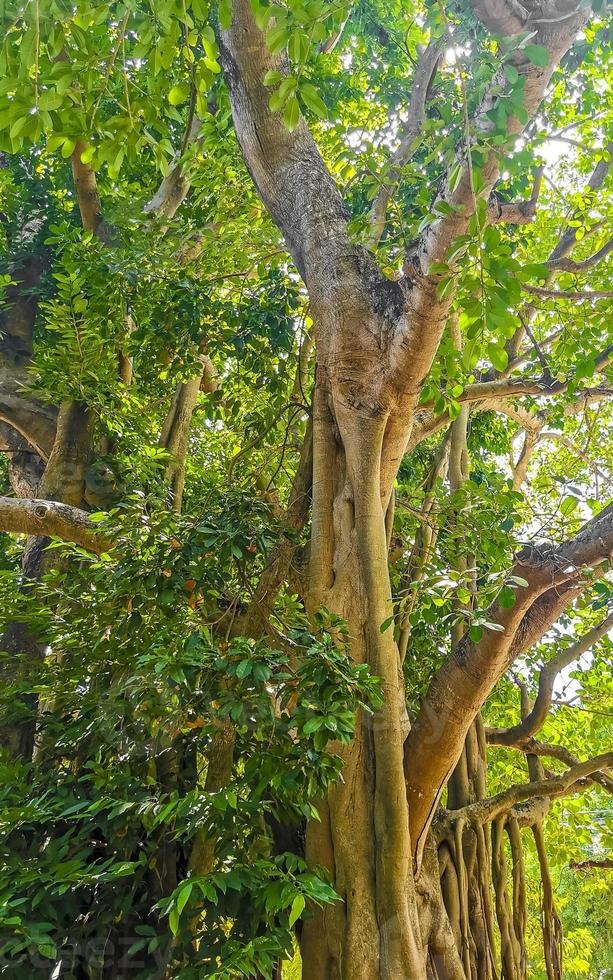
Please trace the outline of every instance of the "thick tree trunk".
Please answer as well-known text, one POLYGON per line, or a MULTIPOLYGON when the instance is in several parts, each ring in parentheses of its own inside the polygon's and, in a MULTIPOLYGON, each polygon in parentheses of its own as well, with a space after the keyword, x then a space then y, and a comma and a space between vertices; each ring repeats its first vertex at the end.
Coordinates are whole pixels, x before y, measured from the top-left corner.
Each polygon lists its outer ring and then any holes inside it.
POLYGON ((343 779, 321 806, 321 822, 309 825, 306 851, 311 862, 326 867, 343 902, 315 916, 305 924, 302 940, 304 975, 313 980, 420 978, 425 977, 425 959, 418 919, 416 890, 413 879, 406 796, 403 783, 403 745, 408 728, 400 656, 391 629, 382 633, 379 626, 391 615, 391 592, 388 572, 385 515, 386 488, 381 489, 381 459, 388 414, 363 405, 360 411, 348 405, 327 371, 320 364, 314 404, 313 435, 314 448, 313 509, 309 598, 312 609, 328 608, 347 622, 352 659, 367 663, 382 680, 384 705, 373 717, 361 716, 353 743, 342 749, 343 779))

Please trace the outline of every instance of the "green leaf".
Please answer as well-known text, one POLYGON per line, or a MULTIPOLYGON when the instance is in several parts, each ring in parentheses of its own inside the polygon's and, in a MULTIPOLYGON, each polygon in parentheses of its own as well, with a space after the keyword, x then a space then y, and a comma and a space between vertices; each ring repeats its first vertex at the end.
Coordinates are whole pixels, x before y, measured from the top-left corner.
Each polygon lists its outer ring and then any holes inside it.
POLYGON ((268 70, 264 76, 263 81, 264 86, 269 87, 277 84, 281 81, 282 77, 281 72, 274 70, 268 70))
POLYGON ((325 722, 325 719, 321 717, 316 717, 318 718, 309 719, 303 727, 303 733, 307 735, 311 734, 321 729, 325 722))
POLYGON ((450 171, 448 178, 448 182, 449 190, 453 193, 459 185, 463 174, 463 167, 461 163, 457 162, 450 171))
POLYGON ((271 94, 268 101, 268 106, 272 112, 278 112, 283 106, 287 96, 283 92, 281 87, 271 94))
POLYGON ((236 676, 241 679, 243 679, 248 676, 251 672, 252 664, 250 660, 244 660, 239 662, 236 668, 236 676))
POLYGON ((542 67, 546 67, 549 63, 550 58, 548 50, 541 45, 526 45, 523 49, 526 56, 535 66, 542 67))
POLYGON ((231 0, 220 0, 219 5, 219 23, 222 30, 227 30, 231 27, 232 21, 232 11, 231 0))
POLYGON ((176 907, 179 917, 188 901, 194 885, 190 882, 187 882, 180 890, 178 894, 176 907))
POLYGON ((568 516, 573 513, 577 506, 579 502, 577 498, 573 496, 568 496, 562 500, 560 507, 560 513, 564 516, 568 516))
POLYGON ((251 4, 254 17, 257 26, 260 31, 264 32, 266 29, 270 20, 274 15, 274 8, 269 5, 259 3, 258 0, 252 0, 251 4))
POLYGON ((147 945, 148 941, 147 939, 139 939, 130 946, 127 951, 127 955, 130 956, 142 949, 147 945))
POLYGON ((289 33, 287 27, 284 25, 275 25, 266 33, 266 42, 268 47, 272 54, 278 53, 285 48, 289 37, 289 33))
POLYGON ((325 119, 328 115, 327 108, 316 87, 309 83, 302 83, 299 89, 300 96, 307 108, 320 118, 325 119))
POLYGON ((285 105, 283 118, 286 128, 291 132, 295 129, 299 122, 300 118, 300 109, 297 97, 295 96, 291 96, 285 105))
POLYGON ((84 150, 81 154, 80 158, 82 163, 86 164, 91 162, 95 154, 96 147, 91 144, 89 144, 84 150))
POLYGON ((294 899, 291 906, 289 921, 289 927, 291 928, 300 917, 305 907, 305 899, 302 894, 298 894, 294 899))
POLYGON ((507 369, 508 363, 508 354, 504 347, 492 343, 488 345, 488 352, 492 365, 496 370, 501 372, 507 369))
POLYGON ((455 281, 454 277, 443 278, 437 285, 435 293, 437 300, 442 301, 449 297, 454 289, 455 281))
POLYGON ((450 271, 449 263, 437 262, 433 262, 430 266, 428 270, 428 275, 448 275, 450 271))
POLYGON ((182 83, 172 87, 168 93, 168 102, 173 106, 181 104, 189 98, 190 90, 188 84, 182 83))
POLYGON ((394 621, 394 616, 391 616, 382 622, 380 626, 380 633, 384 633, 391 626, 394 621))
POLYGON ((296 63, 305 62, 308 58, 310 44, 308 36, 304 32, 298 31, 294 31, 289 38, 288 47, 288 54, 292 62, 296 63))
POLYGON ((65 159, 69 158, 75 150, 76 140, 66 137, 61 148, 61 156, 65 159))
POLYGON ((504 609, 510 609, 515 605, 516 599, 516 594, 514 590, 507 586, 504 586, 501 590, 498 599, 499 605, 504 609))
POLYGON ((169 917, 169 927, 173 936, 177 935, 179 928, 180 913, 176 907, 171 910, 169 917))

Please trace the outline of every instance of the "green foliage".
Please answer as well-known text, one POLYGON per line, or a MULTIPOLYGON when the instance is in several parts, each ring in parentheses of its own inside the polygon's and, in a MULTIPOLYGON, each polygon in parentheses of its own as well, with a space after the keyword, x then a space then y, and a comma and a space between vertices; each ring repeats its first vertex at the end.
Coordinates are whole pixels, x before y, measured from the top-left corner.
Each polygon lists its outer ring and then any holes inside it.
MULTIPOLYGON (((284 821, 296 824, 316 814, 315 801, 340 774, 331 739, 346 742, 353 732, 356 709, 378 704, 378 688, 364 665, 353 665, 339 646, 342 624, 323 616, 318 634, 296 624, 283 640, 288 653, 239 637, 220 642, 203 623, 203 608, 218 603, 218 614, 230 621, 233 610, 223 604, 234 582, 238 585, 251 541, 265 549, 268 524, 256 529, 266 510, 249 508, 250 538, 244 537, 247 501, 232 494, 196 521, 134 507, 113 522, 122 540, 120 555, 81 562, 81 571, 57 572, 28 591, 27 607, 40 608, 41 589, 46 602, 38 622, 39 637, 55 652, 40 662, 39 671, 2 691, 2 711, 16 725, 30 710, 33 693, 45 706, 37 736, 44 765, 4 764, 0 816, 4 846, 2 866, 3 956, 12 964, 32 962, 33 950, 43 957, 87 948, 107 932, 133 937, 124 962, 130 970, 146 952, 149 960, 170 955, 184 962, 185 976, 217 976, 244 975, 256 968, 265 973, 291 946, 292 927, 309 902, 335 902, 335 892, 295 855, 271 852, 271 825, 284 821), (228 783, 214 791, 206 791, 203 758, 219 727, 230 722, 236 738, 235 761, 228 783), (218 871, 203 876, 186 869, 200 834, 218 842, 218 871), (173 888, 164 865, 168 833, 187 873, 173 888), (196 950, 191 922, 198 913, 202 934, 196 950)), ((5 609, 12 617, 15 607, 14 581, 4 576, 5 609)))

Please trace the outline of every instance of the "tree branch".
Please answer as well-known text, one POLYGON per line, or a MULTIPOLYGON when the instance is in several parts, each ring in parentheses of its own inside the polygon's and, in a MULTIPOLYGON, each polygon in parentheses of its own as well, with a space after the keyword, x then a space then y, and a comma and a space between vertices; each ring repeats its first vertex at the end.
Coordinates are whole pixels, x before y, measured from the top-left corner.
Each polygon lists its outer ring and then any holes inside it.
POLYGON ((349 244, 347 230, 348 213, 337 187, 325 165, 307 126, 301 119, 291 134, 284 124, 282 113, 270 111, 268 104, 270 92, 262 82, 268 71, 287 72, 283 55, 272 55, 267 47, 263 32, 257 27, 248 0, 233 0, 231 28, 220 32, 219 43, 222 67, 229 90, 235 129, 245 161, 264 204, 283 234, 298 270, 308 284, 323 273, 322 264, 327 261, 330 273, 330 252, 337 260, 341 251, 356 251, 349 244))
MULTIPOLYGON (((408 257, 407 273, 412 279, 412 273, 426 274, 433 262, 446 262, 448 248, 456 238, 465 233, 475 208, 476 198, 489 198, 499 174, 499 154, 492 150, 481 168, 482 187, 476 195, 473 186, 471 159, 468 146, 464 146, 460 157, 461 173, 453 182, 453 191, 447 174, 446 185, 437 200, 447 202, 451 210, 425 230, 418 245, 408 257)), ((538 30, 535 42, 547 47, 549 58, 546 68, 533 66, 519 48, 513 53, 510 61, 525 78, 524 95, 524 108, 529 119, 534 115, 542 99, 556 64, 569 48, 577 31, 587 17, 587 12, 576 8, 565 24, 554 30, 546 29, 538 30)), ((475 14, 489 30, 500 31, 491 25, 506 23, 510 30, 501 31, 507 36, 524 31, 528 13, 516 0, 496 0, 492 3, 475 0, 473 7, 475 14), (520 20, 519 11, 525 20, 520 20)), ((504 94, 507 84, 501 69, 493 81, 492 90, 488 91, 470 124, 471 129, 488 131, 492 126, 488 117, 501 89, 504 94)), ((518 136, 526 125, 513 116, 507 118, 507 137, 518 136)))
MULTIPOLYGON (((471 402, 473 412, 492 411, 500 412, 512 418, 526 430, 537 430, 542 427, 539 415, 533 415, 520 406, 511 404, 510 399, 524 395, 547 397, 565 393, 571 382, 548 382, 543 379, 514 379, 500 378, 492 381, 477 382, 466 387, 456 399, 459 403, 471 402)), ((404 452, 410 452, 422 441, 448 424, 447 414, 434 415, 431 410, 431 403, 426 403, 420 407, 404 452)), ((582 410, 589 404, 613 396, 613 390, 606 387, 598 387, 581 392, 572 404, 565 406, 564 413, 569 414, 582 410)), ((610 363, 612 350, 607 349, 597 359, 594 371, 601 371, 610 363)))
POLYGON ((389 167, 383 177, 383 182, 372 207, 369 218, 370 231, 368 237, 368 245, 372 248, 376 247, 384 231, 387 208, 395 190, 402 178, 401 169, 413 156, 422 129, 429 89, 437 69, 441 54, 442 42, 440 38, 430 41, 418 62, 413 79, 408 110, 408 117, 404 126, 400 143, 390 160, 389 167))
POLYGON ((486 631, 479 641, 472 641, 467 637, 453 649, 449 657, 435 675, 405 744, 405 770, 413 849, 419 858, 424 837, 442 790, 458 759, 470 724, 498 680, 512 661, 542 628, 547 608, 561 594, 560 603, 568 602, 565 590, 571 591, 580 578, 580 569, 594 565, 613 556, 613 504, 609 504, 599 515, 588 522, 575 537, 559 545, 544 544, 527 546, 517 555, 511 574, 525 579, 527 584, 516 589, 516 601, 512 608, 504 609, 496 601, 487 611, 488 620, 498 626, 499 632, 486 631))
POLYGON ((153 197, 145 204, 143 209, 145 213, 169 220, 173 218, 176 212, 185 199, 191 187, 190 174, 185 165, 184 156, 187 149, 197 142, 201 126, 200 120, 192 117, 188 125, 184 144, 172 159, 168 173, 163 179, 153 197))
POLYGON ((110 550, 113 546, 111 542, 101 534, 99 526, 89 518, 86 511, 59 502, 42 499, 16 499, 8 497, 0 497, 0 528, 3 532, 60 538, 65 541, 74 543, 97 554, 110 550))
POLYGON ((613 858, 608 858, 604 859, 592 859, 581 861, 569 861, 569 867, 574 870, 586 871, 594 869, 607 870, 613 869, 613 858))
POLYGON ((12 426, 0 421, 0 452, 6 454, 8 465, 8 478, 13 491, 18 498, 29 498, 37 496, 37 490, 44 467, 44 463, 38 454, 30 445, 12 426))
POLYGON ((2 391, 0 388, 0 420, 5 422, 21 434, 39 455, 46 460, 51 453, 55 439, 57 419, 57 413, 53 408, 43 405, 25 396, 18 395, 6 385, 2 391))
POLYGON ((494 796, 453 811, 453 820, 463 819, 469 822, 485 823, 493 820, 525 802, 539 798, 553 799, 584 790, 592 784, 587 780, 599 771, 613 768, 613 752, 609 752, 575 765, 559 776, 514 786, 494 796))
POLYGON ((576 261, 565 257, 561 257, 554 259, 550 259, 546 264, 549 269, 577 273, 582 272, 594 266, 608 255, 613 249, 613 237, 593 254, 585 259, 576 261))
POLYGON ((556 678, 561 671, 577 660, 613 628, 613 612, 600 623, 587 632, 583 637, 558 654, 543 667, 540 673, 537 697, 530 713, 518 724, 506 729, 488 729, 487 734, 488 744, 510 745, 538 732, 545 723, 551 703, 556 678))
POLYGON ((521 225, 531 223, 536 215, 537 203, 543 176, 543 168, 539 167, 536 171, 532 193, 528 200, 516 202, 504 202, 494 192, 489 198, 486 216, 488 222, 493 224, 505 223, 521 225))
MULTIPOLYGON (((604 156, 596 165, 589 179, 584 193, 591 197, 603 184, 609 172, 611 159, 613 152, 613 141, 606 146, 608 157, 604 156)), ((562 233, 556 246, 549 256, 548 263, 552 263, 553 271, 558 261, 567 257, 577 243, 577 227, 571 226, 562 233)), ((577 212, 573 212, 573 218, 577 218, 577 212)))
MULTIPOLYGON (((549 396, 565 393, 571 385, 572 377, 564 382, 553 381, 544 375, 540 378, 500 378, 493 380, 481 381, 467 386, 459 395, 456 400, 460 403, 493 399, 512 398, 520 395, 549 396)), ((609 346, 596 356, 594 363, 594 373, 600 373, 610 365, 613 359, 613 344, 609 346)), ((581 407, 585 404, 585 400, 594 397, 606 397, 613 394, 613 389, 599 387, 592 389, 587 389, 577 396, 577 402, 583 401, 581 407)), ((433 403, 426 403, 420 408, 425 411, 431 409, 433 403)))
POLYGON ((76 194, 84 231, 90 231, 103 243, 108 244, 110 240, 109 230, 103 218, 101 204, 94 170, 87 163, 83 163, 81 158, 87 147, 83 140, 77 140, 71 158, 72 170, 76 194))
POLYGON ((309 417, 307 424, 299 463, 291 487, 286 510, 282 518, 288 532, 283 531, 273 549, 270 561, 262 572, 248 607, 236 624, 237 631, 244 635, 254 636, 266 631, 273 607, 282 583, 287 579, 293 557, 296 552, 298 537, 306 522, 310 510, 313 472, 313 450, 312 421, 309 417))
MULTIPOLYGON (((570 767, 578 765, 580 760, 564 746, 551 743, 541 742, 531 736, 511 744, 506 744, 502 747, 516 750, 528 755, 555 759, 570 767)), ((608 791, 613 794, 613 778, 599 772, 589 777, 608 791)), ((485 728, 486 738, 489 745, 489 734, 497 730, 485 728)), ((493 744, 497 744, 494 740, 493 744)))
MULTIPOLYGON (((545 284, 545 289, 549 287, 554 280, 556 275, 555 264, 569 255, 577 243, 577 227, 569 226, 561 233, 555 246, 549 255, 546 264, 551 264, 545 284)), ((505 348, 509 357, 508 367, 497 376, 508 377, 522 359, 517 357, 525 332, 525 325, 533 319, 537 311, 535 306, 528 304, 525 309, 521 324, 511 339, 507 341, 505 348)), ((593 197, 595 192, 602 186, 608 174, 613 143, 607 147, 608 153, 608 160, 603 156, 594 169, 583 192, 588 199, 593 197)), ((582 219, 581 209, 575 209, 572 215, 573 220, 582 219)), ((492 377, 496 374, 490 372, 487 377, 492 377)))
POLYGON ((159 445, 172 456, 165 474, 169 487, 173 508, 177 513, 181 510, 190 427, 199 392, 211 393, 217 390, 218 383, 215 369, 208 355, 200 354, 201 372, 187 381, 179 381, 176 386, 174 395, 160 434, 159 445))
POLYGON ((613 298, 613 290, 595 290, 585 291, 563 290, 554 290, 536 286, 525 283, 521 284, 522 289, 530 294, 545 298, 560 299, 566 299, 578 302, 583 302, 601 299, 613 298))

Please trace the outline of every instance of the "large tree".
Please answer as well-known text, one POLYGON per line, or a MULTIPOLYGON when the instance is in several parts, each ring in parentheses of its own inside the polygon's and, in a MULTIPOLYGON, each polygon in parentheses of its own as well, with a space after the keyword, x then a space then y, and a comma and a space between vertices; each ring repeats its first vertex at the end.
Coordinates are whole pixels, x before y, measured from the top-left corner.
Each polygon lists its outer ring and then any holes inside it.
POLYGON ((298 941, 304 980, 562 978, 562 924, 549 863, 575 861, 583 877, 606 861, 605 805, 613 786, 606 725, 613 541, 610 462, 610 164, 607 64, 611 41, 604 10, 576 0, 479 0, 430 4, 222 1, 75 3, 32 0, 4 8, 0 121, 4 294, 1 348, 0 435, 7 462, 0 525, 5 532, 2 693, 3 955, 26 976, 123 977, 277 976, 298 941), (526 922, 536 893, 541 907, 540 954, 526 922), (586 811, 595 821, 582 850, 586 811))

